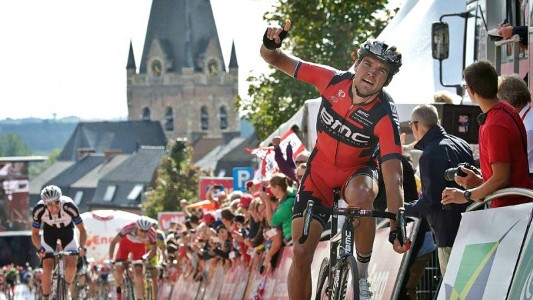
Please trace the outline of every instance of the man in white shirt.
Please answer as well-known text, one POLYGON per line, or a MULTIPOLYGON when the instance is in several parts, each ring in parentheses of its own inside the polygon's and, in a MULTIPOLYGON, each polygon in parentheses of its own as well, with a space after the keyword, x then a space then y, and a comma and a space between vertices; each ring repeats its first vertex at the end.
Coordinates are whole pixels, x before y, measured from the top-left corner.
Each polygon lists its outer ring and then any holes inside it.
POLYGON ((503 75, 499 77, 498 96, 499 99, 507 102, 511 105, 518 111, 526 129, 527 137, 527 153, 530 177, 533 179, 533 115, 531 103, 531 94, 525 81, 517 74, 510 75, 503 75))

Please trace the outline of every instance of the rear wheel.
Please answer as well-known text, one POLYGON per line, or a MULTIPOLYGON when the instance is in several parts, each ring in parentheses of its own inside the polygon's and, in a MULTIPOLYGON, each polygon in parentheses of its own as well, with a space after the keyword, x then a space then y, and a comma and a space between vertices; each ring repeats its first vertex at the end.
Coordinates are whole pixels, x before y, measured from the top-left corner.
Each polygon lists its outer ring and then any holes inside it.
POLYGON ((329 285, 328 281, 329 273, 329 258, 325 257, 322 261, 320 268, 317 285, 315 300, 328 299, 329 299, 328 291, 329 285))
POLYGON ((348 299, 359 299, 360 292, 359 289, 359 280, 358 269, 355 257, 351 256, 346 257, 344 261, 341 266, 340 275, 340 282, 338 291, 335 291, 335 300, 348 299))

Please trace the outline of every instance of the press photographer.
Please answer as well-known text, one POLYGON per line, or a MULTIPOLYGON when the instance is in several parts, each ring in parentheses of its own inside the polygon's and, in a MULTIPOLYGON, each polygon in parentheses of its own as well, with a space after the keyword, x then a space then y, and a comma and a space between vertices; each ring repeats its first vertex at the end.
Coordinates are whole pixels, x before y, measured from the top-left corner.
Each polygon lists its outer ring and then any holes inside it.
MULTIPOLYGON (((455 188, 446 188, 442 193, 442 204, 461 203, 466 203, 470 201, 481 201, 487 196, 498 190, 510 187, 531 188, 532 184, 529 177, 527 153, 527 138, 523 123, 519 115, 510 105, 497 98, 498 86, 498 76, 494 67, 487 61, 478 61, 467 67, 463 72, 467 87, 467 91, 473 102, 478 104, 483 112, 479 118, 480 124, 479 133, 480 165, 482 176, 465 167, 459 167, 467 176, 454 176, 455 182, 467 190, 463 190, 455 188)), ((498 207, 530 202, 529 197, 513 196, 511 197, 503 197, 492 200, 491 207, 498 207)))
POLYGON ((413 134, 417 142, 415 148, 422 151, 418 165, 420 174, 422 191, 418 199, 410 202, 406 198, 405 209, 406 215, 422 218, 426 218, 433 232, 438 249, 439 262, 442 276, 444 275, 451 250, 454 243, 461 219, 461 213, 466 210, 467 204, 443 206, 441 202, 442 191, 447 187, 460 187, 453 181, 447 181, 444 176, 445 172, 451 173, 452 179, 459 170, 458 165, 465 162, 472 166, 474 161, 470 145, 464 140, 456 136, 447 133, 443 127, 439 125, 439 120, 437 110, 433 105, 421 104, 414 108, 410 123, 413 134))

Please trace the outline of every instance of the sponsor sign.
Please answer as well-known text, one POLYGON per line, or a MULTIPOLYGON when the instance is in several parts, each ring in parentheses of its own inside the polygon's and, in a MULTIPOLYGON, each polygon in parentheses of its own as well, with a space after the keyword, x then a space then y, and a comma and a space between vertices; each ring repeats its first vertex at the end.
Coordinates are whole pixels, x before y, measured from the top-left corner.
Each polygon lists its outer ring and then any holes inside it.
POLYGON ((220 185, 224 187, 225 189, 226 194, 229 194, 232 190, 233 192, 233 178, 231 177, 200 177, 199 180, 199 200, 203 200, 207 199, 206 194, 209 189, 210 188, 215 185, 220 185))
POLYGON ((241 192, 246 192, 246 182, 252 180, 254 176, 254 169, 251 167, 236 167, 238 168, 233 168, 233 189, 236 190, 243 191, 241 192))
MULTIPOLYGON (((530 217, 533 207, 533 203, 463 213, 458 233, 452 251, 444 278, 439 291, 438 299, 526 299, 530 296, 524 298, 516 297, 506 298, 526 233, 531 221, 530 217)), ((521 294, 520 282, 525 283, 532 272, 531 268, 517 272, 517 285, 514 292, 521 294)), ((521 263, 531 265, 531 258, 524 257, 521 263)), ((525 286, 526 290, 530 288, 530 281, 525 286)), ((527 253, 529 247, 525 247, 527 253)))
POLYGON ((185 217, 186 217, 185 213, 181 212, 159 212, 158 215, 158 219, 159 229, 165 231, 167 231, 170 227, 171 220, 177 223, 185 222, 185 217))

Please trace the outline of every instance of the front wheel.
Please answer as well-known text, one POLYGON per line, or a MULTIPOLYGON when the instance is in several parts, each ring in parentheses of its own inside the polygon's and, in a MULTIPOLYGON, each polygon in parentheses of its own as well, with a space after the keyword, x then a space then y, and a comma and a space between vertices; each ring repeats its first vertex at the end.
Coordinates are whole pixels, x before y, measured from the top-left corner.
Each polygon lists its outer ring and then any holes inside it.
POLYGON ((124 300, 135 300, 134 287, 134 285, 131 279, 129 276, 125 278, 124 283, 123 297, 121 298, 124 300), (124 294, 125 291, 125 296, 124 294))
POLYGON ((329 258, 325 257, 322 261, 320 268, 317 285, 315 300, 329 299, 329 297, 331 293, 329 290, 329 271, 330 267, 329 262, 329 258))
POLYGON ((343 260, 345 261, 341 264, 340 277, 340 283, 338 288, 335 292, 334 300, 353 299, 360 299, 359 280, 358 269, 356 259, 350 255, 343 260))
POLYGON ((147 279, 145 283, 146 284, 145 293, 146 291, 145 298, 147 300, 153 300, 153 294, 152 283, 151 279, 147 279))

